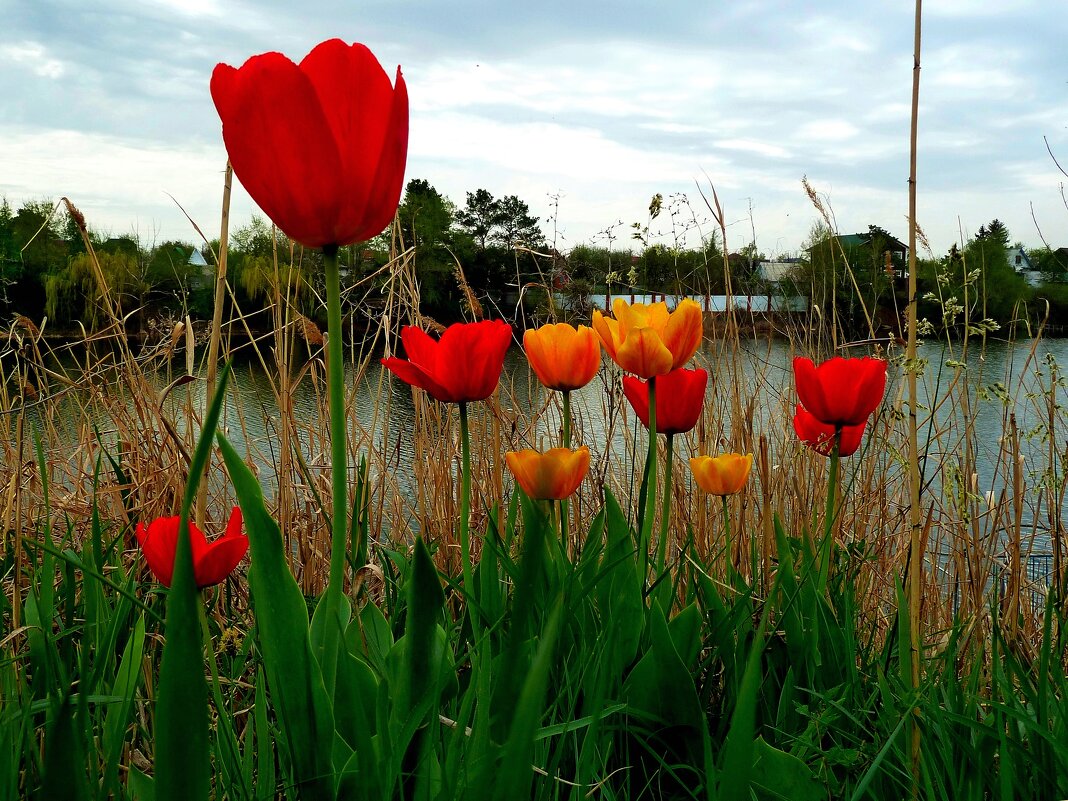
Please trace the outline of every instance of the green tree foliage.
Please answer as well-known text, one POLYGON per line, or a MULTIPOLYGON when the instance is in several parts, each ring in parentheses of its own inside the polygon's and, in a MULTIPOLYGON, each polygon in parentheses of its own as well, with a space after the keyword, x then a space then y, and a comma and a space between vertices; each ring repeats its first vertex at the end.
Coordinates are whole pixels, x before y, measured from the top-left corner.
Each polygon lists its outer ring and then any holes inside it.
POLYGON ((1021 305, 1031 299, 1033 292, 1024 278, 1016 273, 1008 258, 1009 233, 1003 223, 996 219, 983 225, 961 250, 955 243, 941 260, 921 264, 918 273, 918 288, 920 296, 919 317, 928 319, 936 329, 947 330, 956 336, 966 333, 965 324, 972 333, 987 320, 1004 326, 1024 311, 1021 305))
POLYGON ((419 278, 421 297, 427 311, 435 316, 447 319, 458 312, 459 290, 455 277, 456 261, 473 249, 455 227, 457 213, 454 204, 424 179, 413 179, 408 182, 397 216, 402 244, 406 247, 414 246, 416 270, 419 278), (450 308, 454 309, 451 315, 447 312, 450 308))
POLYGON ((889 232, 877 225, 869 225, 867 232, 847 235, 837 235, 821 221, 816 221, 803 247, 805 255, 798 269, 796 281, 797 289, 810 297, 812 304, 823 311, 828 320, 833 306, 838 325, 851 334, 863 335, 867 333, 870 319, 873 329, 877 327, 880 308, 896 312, 904 305, 907 256, 900 244, 889 232))

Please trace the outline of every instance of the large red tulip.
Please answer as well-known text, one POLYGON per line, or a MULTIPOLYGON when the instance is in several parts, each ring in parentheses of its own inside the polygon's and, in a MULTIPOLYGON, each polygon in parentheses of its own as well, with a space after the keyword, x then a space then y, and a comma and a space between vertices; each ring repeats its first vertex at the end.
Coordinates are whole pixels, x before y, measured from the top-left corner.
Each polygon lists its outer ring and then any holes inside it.
POLYGON ((371 51, 362 44, 349 45, 334 38, 318 45, 297 65, 278 52, 252 56, 239 70, 223 63, 216 66, 211 79, 210 91, 223 124, 223 139, 236 176, 265 214, 290 238, 308 247, 341 246, 369 239, 382 231, 393 219, 399 202, 407 153, 408 131, 408 100, 405 82, 398 67, 395 87, 371 51))
POLYGON ((381 359, 382 364, 405 382, 422 389, 441 402, 466 402, 482 400, 490 396, 496 388, 502 371, 504 357, 511 341, 511 326, 499 320, 470 323, 459 323, 449 326, 438 341, 418 327, 408 326, 402 329, 401 337, 407 359, 393 357, 381 359))
MULTIPOLYGON (((194 523, 190 522, 188 528, 196 586, 201 588, 220 583, 232 572, 248 550, 249 544, 248 537, 242 533, 242 515, 239 507, 234 507, 224 534, 209 543, 204 534, 194 523)), ((147 527, 139 522, 134 533, 151 571, 163 585, 170 587, 172 579, 178 539, 179 516, 154 519, 147 527)))
MULTIPOLYGON (((677 434, 687 432, 694 428, 701 414, 705 397, 708 375, 704 369, 691 369, 679 368, 656 378, 656 426, 658 434, 677 434)), ((648 382, 629 375, 623 377, 623 392, 644 426, 649 427, 649 405, 648 382)))
POLYGON ((830 456, 833 448, 836 431, 841 430, 841 438, 839 446, 839 456, 849 456, 856 452, 862 441, 865 427, 865 423, 853 426, 843 426, 839 428, 832 424, 823 423, 798 403, 793 423, 795 431, 802 442, 824 456, 830 456))
POLYGON ((878 407, 885 391, 887 364, 885 360, 867 357, 857 358, 834 357, 816 366, 810 358, 798 357, 794 359, 795 379, 799 402, 819 421, 837 428, 862 425, 878 407))

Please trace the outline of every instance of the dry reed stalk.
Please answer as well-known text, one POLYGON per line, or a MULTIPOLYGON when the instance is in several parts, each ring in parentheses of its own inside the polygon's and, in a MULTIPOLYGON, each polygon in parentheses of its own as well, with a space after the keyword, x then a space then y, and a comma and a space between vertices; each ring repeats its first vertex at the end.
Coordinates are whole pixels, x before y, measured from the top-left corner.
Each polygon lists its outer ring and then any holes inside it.
MULTIPOLYGON (((222 319, 225 291, 228 245, 230 201, 233 172, 231 163, 227 159, 224 176, 221 210, 219 251, 216 255, 216 271, 214 293, 214 305, 207 356, 205 404, 209 404, 215 392, 217 368, 222 330, 222 319)), ((196 505, 195 518, 198 524, 203 528, 207 503, 208 491, 206 479, 199 489, 196 505)), ((210 458, 205 468, 205 480, 211 469, 210 458)))

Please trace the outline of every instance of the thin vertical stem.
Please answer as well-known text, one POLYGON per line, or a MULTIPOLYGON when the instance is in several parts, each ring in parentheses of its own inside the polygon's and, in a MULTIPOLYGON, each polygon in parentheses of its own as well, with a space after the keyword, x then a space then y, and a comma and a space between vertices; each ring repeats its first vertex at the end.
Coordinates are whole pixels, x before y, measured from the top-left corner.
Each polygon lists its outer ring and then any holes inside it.
POLYGON ((830 459, 827 494, 825 509, 823 537, 819 545, 818 564, 818 589, 822 594, 825 590, 828 582, 829 568, 833 546, 833 526, 835 515, 835 503, 837 492, 840 444, 841 440, 841 428, 836 431, 830 459))
POLYGON ((669 524, 672 493, 673 444, 674 434, 666 434, 666 462, 665 467, 664 490, 662 499, 660 533, 657 548, 657 556, 655 566, 655 574, 658 579, 666 568, 667 542, 669 531, 669 524))
MULTIPOLYGON (((570 390, 562 390, 562 447, 570 449, 571 441, 570 390)), ((566 498, 560 501, 560 529, 561 541, 566 549, 569 544, 569 502, 566 498)))
POLYGON ((724 521, 725 545, 725 551, 727 567, 727 574, 732 580, 732 584, 735 572, 733 562, 730 523, 728 495, 720 495, 724 521))
POLYGON ((332 496, 332 528, 329 581, 326 592, 326 626, 323 644, 323 660, 321 664, 328 693, 332 693, 336 668, 339 630, 336 619, 340 611, 343 588, 347 531, 347 430, 344 403, 344 385, 339 272, 336 246, 324 246, 323 251, 325 268, 328 321, 327 356, 328 404, 330 423, 332 496))
MULTIPOLYGON (((216 258, 217 265, 214 292, 214 305, 206 368, 205 404, 210 403, 215 391, 221 332, 222 311, 224 306, 227 263, 229 215, 233 170, 228 159, 224 176, 219 248, 216 258)), ((204 528, 207 500, 208 480, 201 483, 197 498, 195 517, 198 526, 204 528)), ((205 472, 210 469, 210 460, 205 472)))
POLYGON ((644 512, 640 537, 641 557, 647 569, 648 563, 652 529, 656 510, 657 482, 656 400, 656 376, 648 379, 649 416, 648 437, 648 447, 646 467, 646 492, 644 512))
POLYGON ((470 597, 475 593, 470 546, 469 522, 470 517, 471 471, 468 414, 466 402, 460 401, 459 412, 461 435, 461 492, 460 535, 462 566, 464 585, 464 595, 470 614, 473 631, 477 631, 477 616, 470 603, 470 597))
MULTIPOLYGON (((909 201, 909 256, 906 371, 908 388, 909 466, 909 506, 910 544, 908 578, 910 645, 910 685, 915 694, 920 685, 920 642, 921 632, 920 615, 924 549, 920 502, 919 452, 917 426, 917 379, 916 375, 917 321, 917 294, 916 259, 917 229, 916 211, 917 201, 917 163, 922 0, 915 0, 914 57, 910 134, 910 170, 908 183, 909 201)), ((911 726, 910 747, 912 778, 910 797, 915 800, 919 794, 921 745, 920 710, 917 704, 911 726)))

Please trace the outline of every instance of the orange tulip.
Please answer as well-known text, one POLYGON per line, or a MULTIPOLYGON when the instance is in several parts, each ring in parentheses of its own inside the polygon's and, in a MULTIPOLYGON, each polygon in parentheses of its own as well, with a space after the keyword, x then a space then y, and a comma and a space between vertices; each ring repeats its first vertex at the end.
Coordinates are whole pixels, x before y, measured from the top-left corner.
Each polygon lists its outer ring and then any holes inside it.
POLYGON ((590 465, 590 451, 584 446, 574 451, 566 448, 553 448, 543 454, 531 449, 506 452, 506 460, 509 468, 524 491, 530 498, 540 500, 562 500, 573 494, 587 473, 590 465))
POLYGON ((550 389, 564 391, 579 389, 592 381, 600 366, 600 343, 593 329, 580 325, 577 329, 566 323, 544 325, 525 332, 523 342, 529 363, 543 385, 550 389))
POLYGON ((674 311, 669 313, 665 303, 643 304, 628 304, 623 298, 616 298, 613 304, 614 319, 603 316, 599 310, 594 310, 592 324, 610 357, 625 371, 646 379, 667 373, 686 364, 700 346, 703 334, 702 313, 698 304, 688 299, 682 300, 674 311))
POLYGON ((723 496, 734 494, 740 491, 748 478, 752 464, 752 454, 725 453, 716 457, 704 456, 690 458, 689 463, 695 479, 702 490, 709 494, 723 496))

